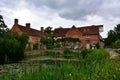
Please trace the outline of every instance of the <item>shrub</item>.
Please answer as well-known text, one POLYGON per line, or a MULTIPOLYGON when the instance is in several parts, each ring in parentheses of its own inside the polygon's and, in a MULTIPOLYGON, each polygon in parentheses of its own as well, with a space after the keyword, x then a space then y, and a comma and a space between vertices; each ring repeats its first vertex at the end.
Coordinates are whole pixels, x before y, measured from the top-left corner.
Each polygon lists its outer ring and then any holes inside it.
POLYGON ((120 48, 120 39, 119 39, 113 43, 113 47, 116 48, 120 48))
POLYGON ((38 43, 34 44, 33 45, 33 49, 36 50, 37 50, 39 45, 38 44, 38 43))
POLYGON ((10 40, 5 43, 7 43, 6 46, 8 53, 8 57, 11 62, 16 62, 23 59, 24 57, 24 51, 19 42, 20 41, 18 41, 14 39, 15 40, 10 40))
POLYGON ((99 43, 97 43, 95 47, 98 49, 100 48, 99 43))
POLYGON ((83 59, 87 56, 87 54, 91 53, 92 51, 93 50, 84 49, 81 51, 81 55, 83 59))
POLYGON ((29 42, 26 47, 26 50, 32 50, 32 48, 29 42))
POLYGON ((69 50, 71 49, 66 49, 68 48, 64 49, 64 52, 63 52, 66 56, 66 54, 70 54, 73 53, 69 50))
POLYGON ((2 59, 0 63, 4 63, 9 61, 10 62, 17 62, 23 59, 24 57, 24 51, 27 41, 27 37, 24 35, 19 36, 18 34, 10 32, 11 33, 8 33, 5 37, 0 40, 0 57, 3 57, 0 59, 2 59))
POLYGON ((48 56, 57 56, 61 53, 59 52, 48 51, 44 53, 48 56))

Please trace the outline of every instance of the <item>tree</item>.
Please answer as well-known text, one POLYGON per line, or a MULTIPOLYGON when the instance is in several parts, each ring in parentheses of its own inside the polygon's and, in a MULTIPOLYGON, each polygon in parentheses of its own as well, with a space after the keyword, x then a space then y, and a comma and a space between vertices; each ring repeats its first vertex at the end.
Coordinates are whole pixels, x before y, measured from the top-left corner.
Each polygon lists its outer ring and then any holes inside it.
POLYGON ((16 34, 18 33, 10 32, 9 30, 4 22, 3 18, 0 14, 0 64, 10 61, 8 62, 17 62, 23 59, 24 57, 24 52, 26 45, 28 41, 28 38, 25 34, 21 35, 16 34))
POLYGON ((51 37, 53 30, 52 32, 52 27, 48 26, 49 27, 45 28, 44 32, 48 33, 51 37))
POLYGON ((54 39, 51 37, 47 38, 43 37, 41 37, 40 42, 48 48, 46 49, 53 49, 54 47, 54 39))
POLYGON ((10 29, 8 29, 6 24, 4 22, 2 15, 0 15, 0 35, 1 37, 3 33, 8 31, 10 29))
POLYGON ((116 32, 117 39, 120 39, 120 24, 118 24, 114 29, 115 34, 116 32))
POLYGON ((105 41, 107 46, 111 46, 113 42, 114 43, 117 39, 117 36, 115 32, 112 30, 111 30, 108 32, 108 36, 106 40, 105 41))
POLYGON ((120 40, 119 38, 117 41, 116 40, 114 44, 113 42, 113 47, 116 48, 120 48, 120 40))
POLYGON ((113 29, 115 30, 110 30, 108 33, 108 35, 106 39, 104 39, 105 45, 106 46, 112 47, 116 45, 116 41, 120 39, 120 24, 116 25, 117 26, 113 29))

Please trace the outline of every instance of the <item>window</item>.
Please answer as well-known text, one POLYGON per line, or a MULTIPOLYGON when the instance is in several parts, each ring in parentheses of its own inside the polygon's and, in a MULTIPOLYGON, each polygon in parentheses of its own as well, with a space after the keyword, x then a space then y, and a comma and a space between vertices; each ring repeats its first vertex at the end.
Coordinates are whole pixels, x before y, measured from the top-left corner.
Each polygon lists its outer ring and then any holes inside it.
POLYGON ((86 35, 86 38, 90 38, 90 36, 88 35, 86 35))
POLYGON ((86 43, 89 44, 90 42, 90 40, 86 40, 86 43))
POLYGON ((93 41, 92 44, 92 46, 95 46, 97 42, 95 41, 93 41))

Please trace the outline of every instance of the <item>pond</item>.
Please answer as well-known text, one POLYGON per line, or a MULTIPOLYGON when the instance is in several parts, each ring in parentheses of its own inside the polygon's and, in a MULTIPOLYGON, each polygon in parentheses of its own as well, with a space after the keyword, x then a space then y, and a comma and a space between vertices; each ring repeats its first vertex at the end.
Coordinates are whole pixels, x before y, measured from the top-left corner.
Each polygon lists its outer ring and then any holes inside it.
POLYGON ((65 60, 57 59, 45 59, 47 60, 42 60, 38 61, 38 60, 30 62, 15 63, 7 64, 0 65, 0 80, 4 78, 3 77, 6 75, 11 77, 10 78, 16 74, 21 75, 25 73, 25 72, 29 72, 29 70, 33 69, 40 66, 40 65, 46 67, 48 66, 46 65, 53 65, 58 66, 62 63, 67 63, 65 64, 70 63, 75 63, 73 64, 80 62, 78 60, 64 59, 65 60))

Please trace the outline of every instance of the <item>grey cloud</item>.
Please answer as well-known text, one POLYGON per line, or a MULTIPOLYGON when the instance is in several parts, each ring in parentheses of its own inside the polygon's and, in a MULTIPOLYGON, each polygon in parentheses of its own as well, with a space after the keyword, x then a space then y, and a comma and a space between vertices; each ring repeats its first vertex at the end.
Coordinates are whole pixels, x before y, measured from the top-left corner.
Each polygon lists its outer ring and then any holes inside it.
MULTIPOLYGON (((88 1, 84 0, 22 0, 28 4, 28 9, 32 8, 33 11, 33 9, 38 10, 40 10, 37 8, 45 7, 43 8, 43 11, 48 9, 44 9, 45 8, 47 8, 52 11, 49 12, 48 10, 49 13, 50 14, 52 15, 52 13, 56 13, 61 17, 66 19, 75 20, 85 20, 86 18, 86 16, 91 15, 97 15, 103 17, 105 17, 106 19, 107 16, 120 17, 120 11, 119 13, 120 5, 120 0, 86 0, 88 1)), ((15 9, 15 6, 16 8, 18 3, 19 5, 20 0, 13 0, 15 1, 11 0, 10 1, 8 0, 1 0, 0 7, 4 6, 7 7, 14 9, 15 9)), ((41 10, 40 12, 42 12, 41 10)))
POLYGON ((101 5, 103 1, 104 0, 87 0, 89 1, 83 0, 38 0, 40 1, 36 0, 33 0, 29 2, 31 3, 38 7, 45 6, 51 9, 55 10, 56 14, 57 12, 59 16, 63 18, 75 20, 83 19, 88 15, 92 15, 96 13, 99 9, 99 8, 101 5))
POLYGON ((113 17, 120 17, 120 10, 119 12, 120 6, 120 0, 106 0, 106 2, 104 2, 104 3, 100 8, 100 9, 97 13, 98 15, 104 17, 104 18, 108 18, 112 16, 113 17))
POLYGON ((15 8, 18 3, 19 5, 19 0, 1 0, 0 3, 0 7, 1 7, 14 8, 15 8))
POLYGON ((94 0, 90 0, 86 2, 85 0, 80 0, 76 3, 78 4, 75 4, 71 6, 70 6, 67 8, 62 12, 60 12, 60 16, 63 17, 67 18, 68 19, 78 20, 81 19, 86 19, 84 18, 88 15, 93 15, 98 11, 100 6, 101 6, 102 0, 100 1, 94 0))

